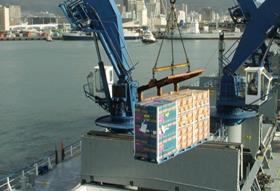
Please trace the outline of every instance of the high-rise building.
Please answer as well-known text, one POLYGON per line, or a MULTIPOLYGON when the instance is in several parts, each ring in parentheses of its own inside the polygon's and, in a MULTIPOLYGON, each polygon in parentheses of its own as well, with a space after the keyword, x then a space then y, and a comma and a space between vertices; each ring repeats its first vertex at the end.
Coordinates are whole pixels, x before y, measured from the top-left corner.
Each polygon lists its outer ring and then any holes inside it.
POLYGON ((201 22, 202 20, 202 15, 195 11, 191 11, 191 13, 190 11, 187 18, 187 22, 193 23, 197 22, 201 22))
POLYGON ((160 6, 160 14, 166 14, 167 10, 166 11, 167 8, 166 1, 162 0, 159 0, 160 6))
POLYGON ((177 22, 179 23, 183 22, 184 24, 186 22, 186 18, 185 11, 179 10, 177 12, 177 22))
POLYGON ((10 21, 10 25, 17 25, 21 24, 21 6, 17 5, 9 5, 9 13, 10 21))
POLYGON ((135 11, 136 7, 136 0, 124 0, 124 6, 126 7, 126 11, 128 12, 132 12, 135 11))
POLYGON ((160 0, 156 0, 156 1, 154 5, 154 10, 151 11, 154 11, 155 16, 159 16, 161 12, 160 8, 161 8, 160 0))
POLYGON ((148 23, 147 8, 145 4, 145 1, 143 0, 137 0, 136 5, 136 12, 137 20, 138 20, 140 25, 143 26, 147 26, 148 23))
POLYGON ((187 22, 188 14, 188 7, 187 3, 183 3, 182 6, 182 10, 185 11, 185 19, 187 22))
MULTIPOLYGON (((153 12, 153 15, 156 15, 165 14, 166 10, 166 5, 164 0, 146 0, 146 4, 148 8, 149 7, 152 9, 150 10, 148 9, 148 12, 153 12)), ((150 15, 150 13, 147 14, 150 15)))
POLYGON ((155 15, 155 5, 156 5, 154 1, 151 0, 147 2, 147 6, 148 16, 150 19, 155 15))
POLYGON ((125 7, 128 12, 128 0, 123 0, 123 4, 125 7))
POLYGON ((207 22, 211 22, 215 21, 216 14, 215 11, 211 8, 210 7, 206 8, 201 9, 201 11, 200 11, 202 16, 202 20, 207 22))
POLYGON ((8 31, 10 28, 9 13, 9 8, 4 6, 0 5, 0 31, 8 31))
POLYGON ((38 25, 43 24, 57 24, 58 22, 58 18, 55 14, 47 12, 40 12, 42 13, 35 15, 37 16, 33 16, 27 17, 27 21, 29 25, 33 25, 38 24, 38 25))
POLYGON ((126 7, 125 6, 121 4, 117 4, 117 8, 118 8, 121 15, 124 15, 126 11, 126 7))

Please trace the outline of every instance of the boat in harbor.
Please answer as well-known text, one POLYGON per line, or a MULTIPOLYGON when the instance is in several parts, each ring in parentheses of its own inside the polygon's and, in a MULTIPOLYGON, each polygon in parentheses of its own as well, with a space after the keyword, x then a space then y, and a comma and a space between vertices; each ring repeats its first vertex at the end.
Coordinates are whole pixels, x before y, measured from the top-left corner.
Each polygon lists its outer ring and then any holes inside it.
POLYGON ((73 31, 69 32, 66 32, 62 34, 62 39, 65 40, 93 40, 93 35, 91 33, 87 33, 79 31, 73 31))
MULTIPOLYGON (((66 32, 62 34, 62 39, 65 40, 70 40, 68 41, 74 40, 83 41, 90 40, 94 40, 93 34, 89 33, 87 33, 80 31, 72 31, 70 32, 66 32)), ((141 36, 139 32, 125 29, 123 30, 124 34, 125 40, 137 40, 141 39, 141 36)))
MULTIPOLYGON (((169 39, 173 39, 196 40, 218 40, 219 38, 219 31, 207 32, 192 33, 190 32, 182 31, 181 34, 182 37, 181 38, 179 33, 176 33, 171 36, 170 35, 164 38, 169 39)), ((242 32, 224 32, 224 38, 228 40, 233 40, 240 39, 241 35, 242 37, 242 32)), ((156 33, 156 37, 157 39, 161 39, 164 37, 163 33, 156 33)))
POLYGON ((131 30, 124 28, 123 31, 125 40, 140 40, 141 38, 140 32, 139 32, 135 30, 131 30))
POLYGON ((52 42, 53 40, 51 36, 52 35, 48 35, 46 38, 47 43, 48 42, 52 42))
POLYGON ((150 43, 155 43, 157 40, 154 36, 152 32, 148 30, 146 31, 145 31, 142 37, 142 42, 145 43, 149 44, 150 43))
MULTIPOLYGON (((181 34, 183 39, 188 40, 204 40, 219 39, 219 32, 200 33, 188 33, 184 32, 181 34)), ((225 39, 232 40, 239 39, 242 35, 242 33, 232 32, 225 32, 225 39)), ((174 34, 173 39, 181 39, 179 34, 174 34)))

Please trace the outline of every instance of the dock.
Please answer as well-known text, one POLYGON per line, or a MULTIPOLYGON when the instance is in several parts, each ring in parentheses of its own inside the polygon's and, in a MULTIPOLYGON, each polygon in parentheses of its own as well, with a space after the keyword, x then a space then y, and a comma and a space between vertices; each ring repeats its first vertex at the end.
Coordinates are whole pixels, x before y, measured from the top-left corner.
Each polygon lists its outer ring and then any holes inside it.
MULTIPOLYGON (((32 41, 45 40, 46 42, 47 38, 47 37, 2 37, 1 39, 0 37, 0 41, 32 41)), ((62 40, 62 37, 52 37, 53 40, 62 40)))

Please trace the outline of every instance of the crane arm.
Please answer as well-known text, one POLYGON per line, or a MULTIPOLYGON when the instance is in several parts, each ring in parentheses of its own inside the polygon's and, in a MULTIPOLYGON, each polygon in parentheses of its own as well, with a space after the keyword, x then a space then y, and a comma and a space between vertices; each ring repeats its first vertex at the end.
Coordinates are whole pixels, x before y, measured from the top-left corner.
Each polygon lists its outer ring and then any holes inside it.
POLYGON ((122 25, 122 18, 116 5, 114 0, 65 0, 60 6, 64 14, 68 19, 72 26, 78 30, 93 33, 95 37, 95 41, 96 49, 99 61, 98 64, 105 95, 106 99, 86 93, 86 96, 93 97, 97 103, 110 112, 110 116, 101 117, 96 120, 96 125, 112 129, 130 130, 133 129, 133 120, 134 106, 137 99, 136 93, 137 87, 137 83, 132 79, 131 70, 134 68, 130 66, 128 58, 129 58, 125 43, 122 25), (99 44, 96 39, 98 38, 110 61, 118 78, 118 81, 112 85, 112 96, 110 93, 106 75, 104 63, 103 63, 99 49, 99 44))
POLYGON ((131 67, 130 67, 123 33, 121 16, 115 4, 114 0, 74 0, 68 0, 61 4, 60 3, 60 7, 70 22, 76 29, 88 32, 93 32, 97 33, 97 35, 105 51, 113 66, 116 73, 119 78, 130 76, 131 67))
MULTIPOLYGON (((280 28, 280 0, 267 0, 260 4, 256 4, 255 0, 238 0, 239 6, 230 9, 232 18, 234 22, 241 24, 241 23, 245 24, 245 30, 236 49, 232 59, 229 64, 224 67, 223 71, 223 75, 220 80, 220 90, 219 95, 217 98, 217 116, 227 124, 232 124, 239 123, 248 118, 255 116, 257 114, 252 111, 246 111, 242 109, 245 108, 250 95, 242 97, 242 81, 240 77, 237 73, 238 69, 243 65, 245 65, 247 60, 255 55, 259 54, 258 51, 261 51, 260 55, 263 59, 252 60, 252 65, 260 69, 266 65, 268 47, 265 42, 269 38, 275 38, 278 34, 277 30, 280 28)), ((256 96, 249 99, 258 99, 259 93, 256 96)), ((262 83, 259 79, 257 83, 262 83)), ((258 80, 260 77, 258 74, 258 80)))
POLYGON ((242 7, 242 11, 245 17, 247 17, 247 19, 249 19, 251 14, 252 13, 256 11, 257 9, 255 2, 250 0, 249 1, 247 0, 246 1, 242 0, 237 0, 240 7, 242 7))
POLYGON ((238 0, 240 6, 244 13, 247 12, 249 20, 247 21, 246 28, 238 46, 231 62, 226 68, 229 71, 233 73, 262 45, 269 36, 270 38, 280 25, 280 0, 272 0, 266 1, 257 9, 253 1, 238 0))

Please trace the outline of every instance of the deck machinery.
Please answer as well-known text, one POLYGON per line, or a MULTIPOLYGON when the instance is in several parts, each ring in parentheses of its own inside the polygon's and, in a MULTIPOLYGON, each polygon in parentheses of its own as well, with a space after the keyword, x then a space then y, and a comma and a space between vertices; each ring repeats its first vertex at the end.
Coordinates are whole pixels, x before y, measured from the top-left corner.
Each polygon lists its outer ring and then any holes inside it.
POLYGON ((133 118, 134 106, 137 101, 137 84, 132 78, 132 72, 134 68, 131 64, 124 41, 122 29, 121 17, 115 4, 114 0, 69 0, 60 5, 67 18, 76 29, 94 33, 95 43, 99 61, 98 65, 88 77, 88 83, 85 87, 87 96, 94 100, 111 114, 98 119, 95 123, 110 130, 109 132, 91 131, 82 137, 82 160, 81 179, 82 183, 104 184, 160 190, 186 190, 190 191, 213 190, 225 190, 229 191, 244 190, 262 190, 257 174, 269 168, 268 161, 271 157, 271 145, 276 129, 277 87, 273 81, 269 60, 270 54, 269 50, 273 40, 278 38, 280 22, 280 0, 266 0, 261 4, 257 4, 252 0, 238 0, 238 5, 230 9, 231 16, 236 23, 245 25, 245 31, 235 51, 233 58, 226 63, 221 50, 220 62, 222 67, 219 86, 217 94, 217 109, 213 112, 211 129, 215 132, 218 128, 219 136, 213 136, 212 140, 160 165, 135 160, 133 156, 133 118), (110 61, 113 66, 105 66, 102 60, 97 39, 98 38, 110 61), (245 71, 245 81, 239 76, 238 71, 245 71), (113 70, 118 78, 117 82, 113 83, 113 70), (99 80, 92 83, 94 77, 99 80))

